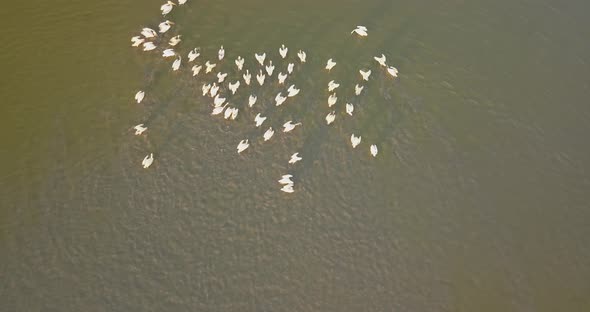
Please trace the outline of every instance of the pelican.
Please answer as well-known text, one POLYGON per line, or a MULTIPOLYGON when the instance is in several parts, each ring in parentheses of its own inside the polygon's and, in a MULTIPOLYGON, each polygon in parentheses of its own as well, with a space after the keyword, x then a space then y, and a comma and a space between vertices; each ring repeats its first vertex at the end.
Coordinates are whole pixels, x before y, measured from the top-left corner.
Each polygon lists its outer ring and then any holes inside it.
POLYGON ((153 38, 158 36, 156 31, 150 28, 145 27, 145 28, 142 29, 141 34, 142 35, 146 38, 153 38))
POLYGON ((171 9, 172 11, 174 5, 177 5, 171 1, 167 1, 166 3, 162 5, 160 9, 161 9, 162 15, 164 16, 171 12, 171 9))
POLYGON ((325 68, 329 71, 336 65, 336 61, 335 63, 331 57, 327 62, 327 64, 325 68))
POLYGON ((288 90, 288 95, 286 96, 291 97, 292 97, 296 95, 300 92, 300 89, 296 89, 295 86, 296 85, 292 85, 288 88, 287 92, 288 90))
POLYGON ((290 179, 294 176, 290 174, 286 174, 282 176, 280 180, 277 181, 281 184, 292 185, 294 184, 292 180, 290 179))
POLYGON ((301 63, 305 63, 306 61, 306 53, 304 51, 300 50, 299 51, 297 54, 301 62, 301 63))
POLYGON ((217 115, 221 114, 226 107, 229 103, 226 103, 225 105, 217 107, 214 108, 211 114, 212 115, 217 115))
POLYGON ((350 115, 351 117, 353 112, 354 111, 354 107, 353 104, 349 103, 346 103, 346 113, 350 115))
POLYGON ((233 83, 230 82, 228 87, 229 87, 230 91, 231 89, 232 94, 235 94, 240 85, 240 81, 239 80, 233 83))
POLYGON ((174 50, 174 49, 169 48, 164 50, 162 55, 164 58, 169 57, 175 56, 176 54, 174 50))
POLYGON ((266 117, 262 117, 260 113, 258 113, 255 117, 255 121, 256 127, 258 127, 268 118, 266 117))
POLYGON ((387 68, 387 72, 393 77, 394 77, 394 78, 398 76, 398 71, 395 67, 391 66, 387 68))
POLYGON ((237 152, 240 153, 249 147, 249 143, 248 139, 245 139, 240 141, 237 147, 237 152))
POLYGON ((211 88, 211 84, 203 84, 202 89, 202 93, 203 93, 202 95, 204 96, 208 94, 211 88))
POLYGON ((357 145, 361 143, 361 138, 362 140, 361 136, 358 136, 358 137, 353 134, 352 134, 350 139, 351 141, 352 147, 355 148, 356 148, 357 145))
POLYGON ((243 74, 243 78, 246 84, 246 85, 250 85, 251 79, 251 75, 247 69, 245 74, 243 74))
POLYGON ((182 5, 186 3, 188 1, 186 0, 178 0, 180 6, 181 5, 182 5))
POLYGON ((210 90, 210 96, 212 97, 216 96, 219 90, 219 86, 214 82, 210 90))
POLYGON ((135 135, 140 135, 145 131, 148 129, 148 128, 143 125, 145 124, 139 124, 133 127, 136 131, 135 130, 135 135))
POLYGON ((159 31, 160 33, 164 33, 168 31, 174 23, 168 20, 165 21, 159 24, 159 31))
POLYGON ((218 59, 221 60, 223 59, 225 55, 225 51, 223 47, 224 46, 221 46, 218 52, 218 59))
POLYGON ((287 69, 288 74, 291 74, 293 71, 294 67, 294 63, 289 63, 287 69))
POLYGON ((228 119, 232 116, 233 112, 233 108, 227 108, 224 113, 224 119, 228 119))
POLYGON ((328 85, 328 91, 331 92, 340 86, 341 85, 337 83, 333 80, 331 80, 328 85))
POLYGON ((386 61, 386 57, 383 53, 380 57, 376 57, 375 55, 374 60, 377 61, 381 66, 385 67, 387 66, 386 61))
POLYGON ((229 73, 223 73, 219 72, 217 73, 218 83, 223 83, 228 74, 229 73))
POLYGON ((286 58, 288 51, 288 49, 283 43, 280 49, 279 48, 279 53, 283 59, 286 58))
POLYGON ((287 74, 283 74, 281 71, 278 75, 278 82, 279 84, 283 84, 285 81, 287 77, 287 74))
POLYGON ((235 120, 237 117, 239 110, 238 108, 234 108, 232 109, 231 118, 233 120, 235 120))
POLYGON ((241 71, 243 67, 244 63, 244 59, 240 56, 237 56, 239 57, 235 60, 235 63, 239 71, 241 71))
POLYGON ((334 93, 330 95, 328 99, 328 106, 330 107, 336 104, 337 100, 337 98, 336 93, 334 93))
POLYGON ((362 37, 364 37, 368 35, 367 32, 367 28, 363 26, 357 26, 357 28, 350 32, 352 33, 350 34, 355 33, 362 37))
POLYGON ((377 153, 378 153, 378 149, 376 145, 374 145, 374 144, 370 146, 370 151, 372 156, 375 157, 376 157, 377 153))
POLYGON ((293 164, 301 160, 303 160, 301 159, 303 158, 298 156, 298 152, 297 152, 293 154, 290 159, 288 163, 291 164, 293 164))
POLYGON ((142 162, 142 164, 143 168, 147 168, 150 167, 154 160, 153 155, 153 153, 148 154, 150 155, 145 156, 145 157, 142 162))
POLYGON ((138 104, 143 100, 145 96, 145 92, 143 91, 138 91, 135 96, 135 100, 136 100, 138 104))
POLYGON ((301 125, 301 122, 293 124, 292 121, 288 121, 283 125, 284 129, 283 132, 289 132, 293 130, 296 126, 301 125))
POLYGON ((274 134, 274 131, 271 126, 264 134, 263 136, 264 140, 264 141, 268 141, 274 134))
POLYGON ((249 107, 251 107, 255 104, 257 100, 257 96, 253 95, 250 95, 248 103, 249 107))
POLYGON ((174 46, 175 46, 179 43, 181 42, 181 35, 179 35, 172 37, 169 41, 169 45, 174 46))
POLYGON ((333 111, 327 115, 325 119, 326 119, 327 125, 329 125, 333 122, 334 122, 336 115, 335 116, 335 111, 333 111))
POLYGON ((275 67, 272 63, 272 59, 270 62, 269 60, 269 64, 270 65, 266 66, 266 71, 269 77, 272 76, 273 70, 274 72, 275 67))
POLYGON ((141 45, 145 40, 144 38, 141 38, 141 36, 135 36, 131 38, 132 46, 133 47, 137 47, 141 45))
POLYGON ((152 42, 144 42, 143 45, 143 50, 146 51, 150 51, 155 49, 156 47, 156 45, 152 42))
POLYGON ((176 71, 180 68, 181 62, 181 58, 180 56, 173 62, 172 67, 172 68, 175 72, 176 71))
POLYGON ((363 71, 364 70, 359 70, 359 72, 361 75, 363 80, 368 81, 369 77, 371 74, 371 70, 363 71))
POLYGON ((191 62, 195 60, 196 58, 200 56, 200 54, 198 50, 198 48, 195 48, 189 52, 188 57, 189 62, 191 62))
POLYGON ((275 98, 276 104, 276 106, 279 106, 284 103, 287 98, 283 96, 282 95, 280 91, 275 98))
POLYGON ((266 53, 260 54, 260 55, 255 53, 255 57, 262 67, 263 65, 264 67, 264 61, 266 57, 266 53))
POLYGON ((214 107, 220 107, 226 100, 226 98, 221 98, 219 94, 217 94, 214 99, 214 107))
POLYGON ((355 93, 357 96, 360 95, 364 87, 365 86, 362 86, 358 84, 356 84, 355 87, 355 93))
POLYGON ((281 189, 281 191, 288 193, 292 193, 294 192, 293 185, 291 184, 288 184, 284 185, 281 189))
POLYGON ((216 64, 211 64, 208 60, 205 65, 206 67, 206 72, 204 73, 210 73, 213 69, 214 67, 215 69, 216 64))
POLYGON ((256 77, 258 82, 261 86, 264 84, 265 78, 265 74, 264 76, 261 69, 259 73, 256 77))
POLYGON ((202 65, 194 65, 192 68, 193 76, 197 76, 201 70, 202 69, 202 65))

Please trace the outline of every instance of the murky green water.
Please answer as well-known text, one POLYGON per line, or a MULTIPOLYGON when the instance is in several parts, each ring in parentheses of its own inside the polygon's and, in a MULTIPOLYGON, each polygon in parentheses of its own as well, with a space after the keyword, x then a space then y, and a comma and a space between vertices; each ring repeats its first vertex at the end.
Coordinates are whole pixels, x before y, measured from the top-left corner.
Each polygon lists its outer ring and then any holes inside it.
MULTIPOLYGON (((254 144, 242 156, 235 153, 237 142, 246 137, 258 140, 263 130, 252 128, 254 113, 243 110, 236 122, 210 117, 210 100, 200 97, 202 80, 192 78, 186 65, 180 73, 171 73, 169 60, 130 48, 129 39, 143 26, 155 27, 162 19, 158 10, 163 1, 73 1, 6 2, 0 12, 4 44, 0 52, 0 143, 0 305, 6 311, 590 311, 590 243, 589 106, 590 40, 589 3, 585 1, 378 1, 261 1, 191 1, 168 16, 185 39, 178 49, 185 55, 192 46, 201 46, 204 57, 213 58, 220 44, 226 46, 227 69, 238 54, 252 64, 254 52, 267 51, 278 64, 277 48, 282 44, 308 52, 308 62, 293 79, 303 89, 297 104, 273 111, 272 125, 276 127, 289 118, 303 120, 305 125, 290 136, 276 134, 271 142, 254 144), (341 105, 358 79, 357 68, 372 66, 375 72, 351 119, 341 111, 334 125, 325 127, 327 81, 335 79, 342 83, 341 105), (396 83, 377 71, 372 56, 382 53, 401 71, 396 83), (276 180, 287 171, 296 175, 295 194, 278 192, 276 180), (357 25, 367 25, 370 35, 362 41, 348 34, 357 25), (146 136, 136 137, 129 128, 142 121, 150 127, 146 136), (140 168, 141 158, 153 151, 157 159, 150 170, 140 168), (353 151, 348 140, 351 132, 361 133, 364 142, 353 151), (299 150, 305 159, 295 166, 287 166, 288 155, 299 150), (329 75, 320 69, 330 56, 339 62, 329 75), (146 100, 138 106, 132 99, 138 89, 146 89, 146 100), (380 154, 373 160, 367 149, 371 142, 379 144, 380 154)), ((277 91, 270 86, 261 93, 269 106, 277 91)))

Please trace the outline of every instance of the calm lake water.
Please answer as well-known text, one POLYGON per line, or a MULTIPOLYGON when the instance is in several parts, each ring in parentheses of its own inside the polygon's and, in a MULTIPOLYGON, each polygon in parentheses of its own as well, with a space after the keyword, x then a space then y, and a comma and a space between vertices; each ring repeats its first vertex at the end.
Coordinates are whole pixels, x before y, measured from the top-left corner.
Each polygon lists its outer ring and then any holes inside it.
MULTIPOLYGON (((289 118, 304 124, 290 134, 276 133, 271 141, 261 145, 262 129, 253 128, 254 110, 242 109, 236 122, 210 116, 210 99, 201 97, 202 78, 193 78, 186 62, 176 74, 169 69, 172 60, 131 48, 129 40, 144 26, 155 27, 163 20, 158 8, 164 1, 46 1, 34 0, 5 3, 0 13, 4 44, 0 52, 0 145, 0 303, 3 311, 590 311, 590 122, 590 25, 588 1, 387 1, 383 0, 265 1, 190 1, 166 17, 177 23, 170 32, 184 35, 178 49, 184 57, 192 47, 201 46, 201 60, 214 59, 221 44, 226 48, 226 59, 219 69, 235 70, 232 61, 239 55, 254 69, 253 53, 265 51, 283 69, 286 63, 276 53, 283 42, 290 48, 290 58, 299 48, 307 51, 308 61, 292 79, 302 90, 296 101, 279 110, 271 107, 277 87, 258 88, 259 108, 268 108, 269 124, 278 129, 289 118), (352 118, 342 111, 351 94, 361 67, 374 70, 352 118), (325 126, 327 82, 334 79, 341 83, 335 124, 325 126), (371 58, 384 52, 401 75, 393 82, 371 58), (295 194, 281 193, 276 181, 287 171, 295 175, 295 194), (369 27, 369 36, 360 40, 349 33, 357 24, 369 27), (250 137, 252 144, 241 156, 235 152, 238 141, 250 137), (154 152, 155 164, 147 170, 140 167, 144 155, 154 152), (150 128, 144 136, 134 136, 131 127, 142 122, 150 128), (362 145, 352 150, 349 140, 351 132, 362 135, 362 145), (286 160, 297 150, 305 158, 293 167, 286 160), (139 106, 132 97, 138 89, 146 90, 146 99, 139 106), (329 74, 322 68, 331 56, 339 63, 329 74), (379 145, 379 156, 371 158, 368 145, 379 145)), ((249 93, 243 90, 234 103, 243 107, 249 93)))

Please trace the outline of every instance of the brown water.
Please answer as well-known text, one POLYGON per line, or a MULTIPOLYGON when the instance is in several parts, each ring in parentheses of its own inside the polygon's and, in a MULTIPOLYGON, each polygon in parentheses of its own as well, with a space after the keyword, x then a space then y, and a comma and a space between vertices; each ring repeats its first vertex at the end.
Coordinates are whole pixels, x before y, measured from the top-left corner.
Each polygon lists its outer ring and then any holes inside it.
MULTIPOLYGON (((297 104, 270 111, 269 124, 278 127, 288 118, 305 123, 290 136, 277 133, 268 144, 260 144, 261 129, 252 128, 253 111, 242 110, 234 123, 210 116, 210 100, 200 97, 202 80, 191 78, 186 62, 180 73, 171 73, 169 60, 130 48, 129 39, 143 26, 156 27, 162 18, 158 10, 163 1, 55 1, 6 2, 0 12, 4 45, 0 52, 0 143, 0 303, 4 311, 590 311, 590 215, 589 134, 590 4, 586 1, 355 1, 191 1, 168 16, 185 39, 178 49, 185 56, 191 47, 201 46, 203 59, 213 59, 220 44, 226 47, 226 69, 239 54, 252 66, 254 52, 266 51, 278 65, 277 48, 284 42, 292 54, 300 48, 307 50, 308 60, 293 80, 302 88, 297 104), (372 67, 374 72, 350 119, 341 110, 333 126, 324 126, 327 81, 334 79, 342 82, 339 106, 349 97, 360 67, 372 67), (401 72, 395 83, 376 67, 371 57, 383 53, 401 72), (280 193, 275 180, 288 171, 296 176, 295 194, 280 193), (234 153, 238 141, 249 136, 255 143, 241 156, 234 153), (370 36, 361 40, 348 34, 357 25, 367 25, 370 36), (135 137, 130 128, 141 121, 149 125, 147 136, 135 137), (153 151, 157 159, 148 171, 140 167, 142 157, 153 151), (305 159, 295 166, 287 166, 288 155, 299 150, 305 159), (351 133, 362 134, 363 142, 353 151, 348 140, 351 133), (339 62, 329 75, 321 69, 330 56, 339 62), (146 90, 146 100, 139 106, 132 100, 138 89, 146 90), (373 159, 367 150, 372 143, 379 144, 379 156, 373 159)), ((258 90, 262 107, 270 108, 277 90, 270 86, 258 90)))

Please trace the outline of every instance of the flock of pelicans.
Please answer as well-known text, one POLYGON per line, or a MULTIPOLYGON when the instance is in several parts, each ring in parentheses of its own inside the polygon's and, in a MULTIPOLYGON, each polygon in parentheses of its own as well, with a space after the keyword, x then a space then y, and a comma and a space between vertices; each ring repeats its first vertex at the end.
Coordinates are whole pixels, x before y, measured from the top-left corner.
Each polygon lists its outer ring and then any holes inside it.
MULTIPOLYGON (((218 51, 216 60, 208 60, 203 64, 196 64, 191 67, 192 76, 197 76, 204 70, 204 76, 212 76, 213 82, 202 84, 202 95, 213 99, 213 107, 211 115, 221 115, 227 120, 235 120, 239 112, 239 108, 231 106, 227 98, 229 94, 234 95, 242 85, 250 86, 252 82, 252 75, 248 69, 243 70, 245 60, 239 55, 234 62, 238 72, 243 73, 241 79, 227 82, 227 89, 221 89, 229 73, 214 72, 218 63, 222 63, 225 58, 225 50, 222 45, 218 51), (222 95, 227 90, 228 95, 222 95)), ((158 31, 146 27, 142 29, 140 35, 131 38, 132 46, 141 48, 145 51, 152 51, 163 45, 162 52, 162 58, 175 58, 171 66, 173 71, 180 71, 183 59, 174 48, 183 41, 181 35, 175 35, 166 41, 160 38, 176 24, 166 19, 158 25, 158 31)), ((254 57, 260 66, 255 78, 257 83, 261 86, 272 78, 275 71, 275 66, 272 60, 267 60, 267 54, 263 53, 254 53, 254 57)), ((286 91, 279 92, 274 98, 275 106, 281 106, 290 98, 297 96, 301 91, 296 85, 290 84, 286 91)), ((276 74, 278 85, 285 85, 287 78, 295 71, 295 63, 289 62, 284 72, 280 71, 276 74)), ((397 77, 398 71, 395 67, 386 65, 386 55, 374 56, 375 61, 393 78, 397 77)), ((334 106, 338 99, 335 91, 341 86, 333 80, 328 83, 327 89, 330 94, 328 98, 328 108, 334 106)), ((294 192, 292 174, 284 174, 278 182, 282 185, 281 190, 288 193, 294 192)), ((169 14, 175 6, 185 4, 188 0, 178 0, 178 4, 168 1, 160 7, 163 16, 169 14)), ((283 124, 283 132, 288 133, 303 123, 289 120, 283 124)), ((200 55, 200 48, 193 48, 187 55, 187 63, 193 63, 200 55)), ((240 154, 249 148, 251 142, 247 138, 240 141, 237 146, 237 153, 240 154)), ((368 36, 368 29, 363 26, 358 26, 351 33, 363 37, 368 36)), ((362 137, 353 133, 350 138, 351 145, 354 149, 361 143, 362 137)), ((143 169, 151 166, 155 156, 151 153, 142 160, 143 169)), ((264 142, 270 140, 276 131, 270 126, 262 136, 264 142)), ((255 117, 254 122, 256 127, 261 127, 267 118, 259 113, 255 117)), ((335 121, 336 111, 332 110, 325 117, 326 124, 330 125, 335 121)), ((144 124, 134 125, 135 135, 141 135, 148 129, 144 124)), ((305 51, 299 49, 297 56, 299 63, 304 65, 307 56, 305 51)), ((360 69, 359 72, 361 76, 361 81, 368 81, 372 71, 360 69)), ((278 51, 281 58, 286 59, 289 52, 288 48, 283 44, 278 51)), ((146 96, 145 91, 138 91, 135 95, 135 101, 140 104, 146 96)), ((294 164, 302 159, 298 152, 291 155, 288 164, 294 164)), ((331 57, 327 62, 325 68, 328 72, 338 64, 331 57)), ((251 94, 248 99, 248 107, 252 108, 257 102, 256 94, 251 94)), ((352 117, 354 110, 354 105, 350 103, 345 103, 345 112, 352 117)), ((362 93, 364 86, 360 84, 355 84, 355 95, 358 96, 362 93)), ((377 145, 372 144, 369 150, 372 156, 376 157, 378 153, 377 145)))

